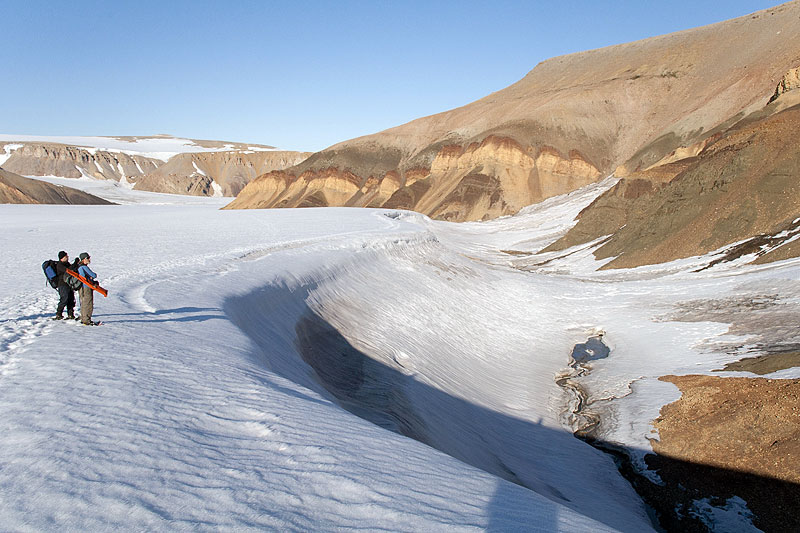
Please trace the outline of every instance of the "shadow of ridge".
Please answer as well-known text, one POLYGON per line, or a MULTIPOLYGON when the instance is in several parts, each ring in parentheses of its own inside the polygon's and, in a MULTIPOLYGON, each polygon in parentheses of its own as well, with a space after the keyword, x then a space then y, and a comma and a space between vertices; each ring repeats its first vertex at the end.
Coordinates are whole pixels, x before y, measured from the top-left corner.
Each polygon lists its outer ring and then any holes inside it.
MULTIPOLYGON (((714 520, 711 509, 726 510, 731 498, 738 497, 745 501, 752 516, 741 516, 743 522, 752 519, 753 524, 764 531, 800 531, 800 485, 772 478, 680 460, 653 453, 646 456, 647 464, 665 483, 660 485, 634 470, 625 450, 601 440, 581 439, 593 446, 613 456, 620 471, 650 508, 653 523, 669 531, 710 531, 714 520)), ((486 461, 462 453, 450 443, 437 442, 427 429, 425 421, 414 416, 413 407, 406 396, 408 392, 420 388, 419 381, 365 355, 318 315, 309 312, 296 325, 298 351, 303 360, 313 368, 321 384, 339 400, 340 405, 367 420, 429 445, 465 462, 509 481, 541 493, 541 488, 504 462, 506 449, 489 449, 498 454, 486 461)), ((566 434, 542 426, 469 404, 470 411, 483 412, 472 420, 490 416, 512 435, 547 434, 546 440, 556 441, 566 434)), ((544 509, 538 508, 532 525, 546 530, 550 525, 558 529, 556 508, 544 509)), ((507 530, 515 523, 509 521, 509 508, 500 513, 491 511, 489 527, 494 530, 507 530)), ((581 513, 580 501, 575 505, 551 486, 542 494, 581 513)), ((423 385, 444 405, 454 398, 438 390, 423 385)), ((470 447, 495 444, 476 433, 470 447)), ((605 522, 613 527, 625 529, 625 525, 605 522)), ((501 439, 496 444, 515 444, 501 439)), ((504 491, 500 484, 495 499, 504 491)), ((442 414, 456 414, 457 408, 442 414)), ((587 515, 602 522, 603 517, 587 515)))
POLYGON ((647 530, 650 523, 639 498, 615 470, 611 459, 564 431, 494 411, 442 391, 411 375, 393 361, 379 361, 358 350, 333 326, 309 307, 309 298, 317 286, 312 282, 299 285, 272 285, 261 290, 227 299, 224 306, 225 314, 254 342, 253 358, 270 371, 337 403, 345 409, 381 427, 414 439, 513 484, 498 480, 496 492, 487 509, 487 525, 496 530, 529 529, 534 523, 543 531, 557 531, 563 523, 564 505, 577 513, 570 516, 590 529, 600 522, 611 528, 627 530, 647 530), (575 465, 576 457, 587 462, 589 466, 575 465), (599 479, 608 479, 608 483, 600 484, 599 479))
MULTIPOLYGON (((548 531, 560 529, 572 519, 559 520, 559 503, 611 527, 628 531, 646 529, 648 522, 635 502, 614 502, 622 493, 613 478, 598 483, 598 472, 591 467, 597 463, 583 447, 588 445, 569 433, 493 411, 441 391, 411 376, 391 361, 382 362, 363 353, 305 302, 314 287, 273 287, 226 301, 225 312, 260 349, 253 355, 274 372, 330 398, 349 411, 384 428, 412 438, 496 476, 532 490, 552 503, 500 481, 488 510, 488 529, 498 531, 529 529, 548 531), (577 489, 567 478, 587 486, 577 489), (558 487, 566 488, 567 496, 558 487)), ((625 451, 600 440, 590 443, 613 457, 622 473, 654 511, 664 528, 670 531, 708 531, 700 511, 693 511, 697 499, 708 498, 711 505, 722 508, 733 495, 749 502, 758 496, 746 486, 765 487, 785 495, 787 501, 798 495, 798 485, 658 456, 658 470, 669 481, 661 487, 634 471, 625 451), (693 487, 699 471, 703 477, 723 480, 716 484, 693 487), (725 479, 743 479, 743 483, 728 483, 725 479)), ((766 506, 758 502, 751 505, 756 526, 772 532, 771 524, 796 524, 792 506, 766 506)))
POLYGON ((222 310, 218 308, 181 307, 180 308, 166 309, 162 309, 151 312, 145 311, 129 313, 114 313, 104 314, 104 316, 153 316, 178 313, 195 313, 213 311, 221 312, 222 310))
POLYGON ((733 509, 730 499, 738 497, 746 503, 747 509, 733 510, 741 516, 743 512, 751 516, 742 516, 742 520, 752 521, 753 525, 766 532, 800 531, 800 484, 771 477, 696 463, 653 453, 644 456, 649 470, 657 474, 663 483, 655 483, 647 476, 635 469, 626 450, 618 445, 585 436, 584 441, 610 454, 614 457, 620 471, 654 512, 660 526, 668 531, 697 532, 714 531, 706 525, 714 522, 712 507, 718 510, 733 509))
MULTIPOLYGON (((178 322, 200 322, 217 319, 226 319, 226 315, 221 314, 217 315, 194 315, 181 317, 161 319, 157 318, 149 319, 145 318, 139 319, 115 320, 104 320, 104 322, 144 323, 155 323, 178 322)), ((105 319, 106 316, 112 316, 100 313, 97 316, 105 319)))
POLYGON ((144 311, 133 313, 98 313, 97 316, 103 318, 105 322, 146 323, 185 322, 201 322, 216 319, 223 319, 227 318, 219 308, 179 307, 181 308, 162 309, 151 312, 144 311), (143 317, 140 319, 114 320, 107 320, 107 317, 143 317), (151 317, 158 317, 172 314, 185 314, 188 316, 180 316, 173 318, 148 318, 151 317), (189 314, 192 313, 199 313, 207 311, 216 311, 220 314, 189 314))

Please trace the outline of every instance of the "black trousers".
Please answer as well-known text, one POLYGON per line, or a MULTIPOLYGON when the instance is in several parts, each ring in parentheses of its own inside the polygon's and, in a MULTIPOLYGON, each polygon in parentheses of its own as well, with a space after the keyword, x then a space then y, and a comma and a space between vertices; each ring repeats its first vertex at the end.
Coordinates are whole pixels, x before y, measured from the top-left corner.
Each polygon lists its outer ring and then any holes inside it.
POLYGON ((56 314, 60 316, 66 306, 69 315, 74 315, 75 299, 74 291, 64 283, 58 285, 59 301, 56 314))

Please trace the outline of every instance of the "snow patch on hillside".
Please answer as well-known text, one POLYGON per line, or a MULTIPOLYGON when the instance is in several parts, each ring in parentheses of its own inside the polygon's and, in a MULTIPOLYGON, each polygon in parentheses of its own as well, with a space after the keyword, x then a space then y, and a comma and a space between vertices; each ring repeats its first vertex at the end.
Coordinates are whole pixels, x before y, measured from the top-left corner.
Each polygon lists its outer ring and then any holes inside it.
POLYGON ((7 144, 3 146, 3 153, 0 153, 0 166, 5 163, 15 150, 22 147, 22 144, 7 144))
POLYGON ((204 172, 197 166, 196 162, 192 161, 192 164, 194 168, 197 173, 203 176, 206 176, 205 172, 204 172))

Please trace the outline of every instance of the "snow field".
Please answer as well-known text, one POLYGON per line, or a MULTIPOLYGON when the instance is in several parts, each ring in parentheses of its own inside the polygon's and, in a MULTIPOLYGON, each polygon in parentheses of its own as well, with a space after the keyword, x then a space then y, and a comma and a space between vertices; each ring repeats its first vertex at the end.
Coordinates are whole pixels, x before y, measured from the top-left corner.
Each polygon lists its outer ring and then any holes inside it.
POLYGON ((5 528, 16 530, 69 529, 210 529, 333 530, 356 528, 392 531, 514 529, 542 530, 603 530, 609 528, 547 498, 462 463, 427 446, 382 429, 342 410, 325 394, 270 372, 262 352, 225 315, 225 302, 301 276, 314 277, 323 266, 376 243, 419 231, 375 212, 352 210, 227 212, 210 200, 206 206, 0 206, 5 269, 20 273, 2 280, 0 405, 4 414, 0 419, 0 510, 5 528), (106 323, 97 329, 50 320, 57 298, 38 271, 40 263, 64 248, 72 255, 87 250, 110 297, 95 299, 95 316, 106 323))
MULTIPOLYGON (((564 423, 569 397, 555 382, 568 366, 572 346, 602 332, 611 354, 589 364, 589 374, 576 379, 586 395, 588 410, 601 416, 598 437, 625 446, 641 461, 655 435, 650 424, 662 405, 678 399, 678 388, 656 379, 665 374, 707 373, 741 357, 748 346, 793 338, 789 317, 800 305, 799 260, 752 268, 731 262, 696 274, 716 254, 631 270, 598 272, 589 245, 555 254, 530 254, 567 231, 579 210, 614 182, 610 180, 526 209, 517 216, 479 224, 448 224, 412 213, 357 209, 218 211, 227 200, 142 193, 83 180, 78 183, 129 205, 84 207, 0 206, 6 269, 20 275, 0 280, 0 404, 8 414, 0 418, 0 510, 14 528, 232 529, 331 530, 361 527, 373 530, 646 530, 651 527, 638 498, 608 457, 573 437, 564 423), (64 248, 73 256, 87 250, 110 297, 95 299, 95 314, 107 324, 97 329, 48 321, 57 300, 39 272, 40 263, 64 248), (771 325, 756 332, 743 326, 756 319, 771 325), (775 309, 751 303, 775 300, 775 309)), ((738 502, 726 518, 748 524, 746 506, 738 502)), ((798 369, 787 369, 774 377, 798 377, 798 369)), ((698 501, 698 511, 714 516, 714 509, 698 501)))

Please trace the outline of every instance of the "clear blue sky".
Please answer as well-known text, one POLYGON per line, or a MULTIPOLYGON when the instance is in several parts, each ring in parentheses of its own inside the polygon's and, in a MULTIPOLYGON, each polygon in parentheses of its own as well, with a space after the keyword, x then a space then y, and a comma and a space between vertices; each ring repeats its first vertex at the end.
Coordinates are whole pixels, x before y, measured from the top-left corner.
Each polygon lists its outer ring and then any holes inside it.
POLYGON ((40 135, 139 135, 166 133, 188 137, 269 144, 288 149, 316 151, 334 143, 381 130, 468 103, 518 81, 539 62, 554 56, 612 45, 717 22, 770 7, 779 2, 751 0, 507 1, 344 1, 340 2, 192 1, 0 1, 2 17, 2 80, 0 84, 0 133, 40 135))

